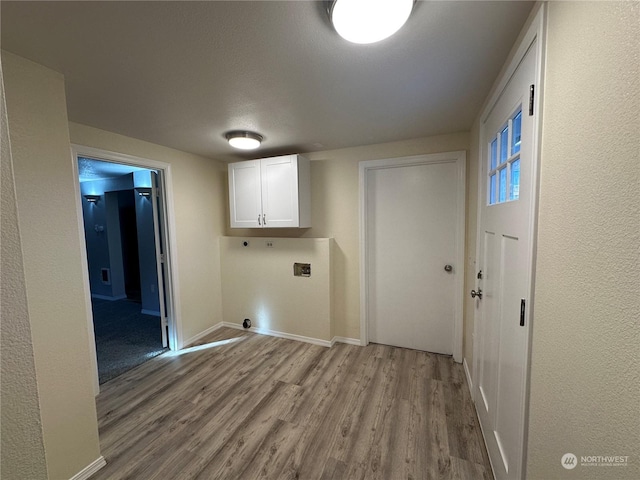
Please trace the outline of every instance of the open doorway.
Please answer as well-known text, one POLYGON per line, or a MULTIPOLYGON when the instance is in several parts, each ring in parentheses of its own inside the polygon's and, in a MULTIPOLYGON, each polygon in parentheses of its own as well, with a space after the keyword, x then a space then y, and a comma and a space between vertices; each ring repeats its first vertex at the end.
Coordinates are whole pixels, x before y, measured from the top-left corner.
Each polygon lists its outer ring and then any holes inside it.
POLYGON ((99 383, 104 383, 166 351, 170 345, 168 335, 170 300, 165 283, 169 277, 166 271, 166 252, 164 199, 162 185, 162 171, 135 165, 119 163, 77 154, 78 178, 86 247, 88 282, 91 295, 91 307, 99 383))

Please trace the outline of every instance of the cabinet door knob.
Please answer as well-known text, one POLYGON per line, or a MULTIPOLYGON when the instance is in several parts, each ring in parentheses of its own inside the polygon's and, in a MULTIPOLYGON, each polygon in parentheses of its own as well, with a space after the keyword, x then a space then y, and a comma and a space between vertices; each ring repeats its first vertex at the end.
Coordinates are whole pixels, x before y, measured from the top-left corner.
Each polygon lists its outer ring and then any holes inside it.
POLYGON ((261 216, 262 215, 258 214, 258 225, 261 225, 261 216))
POLYGON ((267 226, 265 225, 267 225, 266 218, 266 214, 263 214, 263 225, 267 226))

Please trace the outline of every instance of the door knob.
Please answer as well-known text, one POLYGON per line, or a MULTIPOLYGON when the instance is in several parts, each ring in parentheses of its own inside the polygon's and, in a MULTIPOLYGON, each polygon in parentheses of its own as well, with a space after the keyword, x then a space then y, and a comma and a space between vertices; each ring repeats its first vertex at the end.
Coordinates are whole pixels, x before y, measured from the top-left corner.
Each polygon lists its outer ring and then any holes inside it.
POLYGON ((478 289, 478 291, 473 290, 472 289, 470 293, 472 298, 474 298, 478 297, 478 299, 482 299, 482 290, 480 289, 478 289))
POLYGON ((444 266, 444 270, 447 272, 451 272, 453 268, 452 265, 447 264, 447 265, 444 266))

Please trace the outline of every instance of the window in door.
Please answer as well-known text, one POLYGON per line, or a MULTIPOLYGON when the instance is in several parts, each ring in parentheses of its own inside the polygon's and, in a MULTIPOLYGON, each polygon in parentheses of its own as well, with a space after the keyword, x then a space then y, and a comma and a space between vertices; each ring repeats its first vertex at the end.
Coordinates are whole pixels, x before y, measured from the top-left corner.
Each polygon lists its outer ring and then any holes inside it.
POLYGON ((488 145, 489 153, 488 184, 488 204, 492 205, 519 199, 520 175, 520 156, 522 112, 520 105, 515 112, 498 130, 488 145))

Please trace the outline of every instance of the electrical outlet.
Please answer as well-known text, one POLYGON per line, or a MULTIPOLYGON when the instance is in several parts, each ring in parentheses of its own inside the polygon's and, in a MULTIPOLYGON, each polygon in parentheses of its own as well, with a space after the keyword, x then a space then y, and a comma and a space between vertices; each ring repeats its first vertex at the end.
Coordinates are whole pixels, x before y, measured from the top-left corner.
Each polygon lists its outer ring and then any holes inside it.
POLYGON ((274 246, 274 245, 273 241, 266 241, 265 243, 267 248, 273 248, 274 246))

